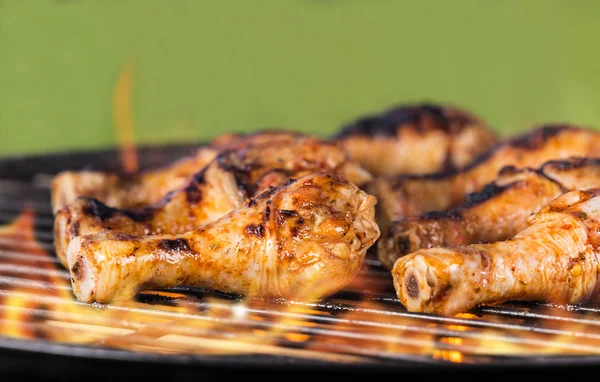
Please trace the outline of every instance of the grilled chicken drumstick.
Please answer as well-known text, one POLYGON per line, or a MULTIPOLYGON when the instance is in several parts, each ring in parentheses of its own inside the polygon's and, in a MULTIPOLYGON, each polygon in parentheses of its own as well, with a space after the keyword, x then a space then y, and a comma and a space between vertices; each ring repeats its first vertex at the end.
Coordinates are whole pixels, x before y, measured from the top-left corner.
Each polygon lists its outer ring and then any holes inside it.
POLYGON ((160 201, 169 192, 182 187, 189 182, 192 176, 202 170, 220 152, 231 150, 236 150, 252 145, 260 145, 270 141, 274 145, 288 143, 299 138, 300 134, 275 130, 267 130, 248 135, 238 135, 228 134, 217 137, 210 145, 200 148, 191 156, 183 158, 168 166, 146 171, 136 174, 122 174, 94 171, 64 171, 60 173, 53 179, 51 200, 52 208, 54 214, 81 196, 93 198, 100 201, 109 206, 119 208, 137 208, 160 201))
POLYGON ((189 157, 183 158, 168 166, 137 174, 127 175, 96 171, 64 171, 56 175, 53 180, 51 200, 52 208, 54 214, 81 196, 90 197, 112 206, 120 208, 134 208, 153 203, 159 200, 169 192, 182 186, 189 181, 190 177, 209 163, 218 154, 218 150, 208 147, 198 148, 195 154, 189 157))
POLYGON ((399 259, 395 264, 393 270, 394 285, 401 303, 410 311, 451 315, 469 310, 480 304, 501 302, 509 300, 536 300, 562 304, 576 304, 598 297, 600 260, 600 187, 586 190, 571 191, 561 195, 529 219, 527 228, 510 240, 486 244, 475 244, 453 248, 443 247, 419 250, 399 259))
POLYGON ((289 182, 282 187, 268 190, 252 199, 243 207, 199 229, 178 235, 169 235, 138 237, 125 235, 101 233, 76 237, 69 245, 67 252, 68 265, 71 272, 73 289, 77 298, 86 302, 109 302, 117 298, 130 297, 142 287, 166 288, 180 285, 197 286, 246 295, 312 299, 333 293, 346 285, 355 275, 363 261, 366 251, 380 235, 374 216, 374 205, 377 200, 341 178, 322 174, 312 174, 289 182))
POLYGON ((450 210, 430 212, 393 221, 383 233, 377 245, 377 254, 384 267, 391 269, 398 258, 422 248, 445 246, 451 247, 468 244, 502 240, 512 237, 525 227, 527 218, 563 192, 559 184, 534 170, 524 169, 513 173, 505 170, 494 183, 489 184, 481 191, 469 195, 463 204, 450 210))
POLYGON ((300 137, 285 142, 281 140, 275 144, 271 141, 249 145, 237 150, 226 151, 220 154, 200 172, 194 175, 184 187, 170 193, 157 203, 139 209, 119 209, 110 207, 94 199, 88 198, 79 198, 57 213, 54 224, 54 242, 57 255, 61 262, 66 265, 65 253, 68 243, 73 237, 98 232, 116 232, 132 235, 178 234, 193 230, 213 221, 242 206, 247 198, 253 196, 269 187, 284 184, 290 177, 297 177, 315 172, 323 172, 342 176, 356 185, 363 185, 371 179, 371 175, 350 159, 347 154, 335 143, 325 142, 313 137, 300 137))
POLYGON ((463 202, 466 195, 479 190, 492 181, 503 167, 511 165, 519 168, 526 167, 537 167, 549 160, 573 157, 600 157, 600 132, 592 129, 570 126, 552 125, 537 128, 532 131, 497 145, 482 155, 463 170, 423 176, 382 177, 375 180, 372 187, 367 190, 378 198, 378 220, 382 229, 386 229, 388 223, 394 220, 427 212, 446 210, 463 202))
POLYGON ((452 247, 469 244, 505 240, 512 237, 526 228, 529 216, 534 213, 564 192, 573 190, 600 187, 600 159, 588 158, 571 158, 566 160, 548 161, 538 169, 505 167, 495 181, 485 186, 481 191, 467 195, 464 203, 450 210, 432 212, 393 221, 378 242, 378 255, 383 264, 390 270, 398 258, 419 249, 441 246, 452 247))
POLYGON ((379 115, 363 118, 342 128, 334 139, 341 142, 350 155, 369 171, 376 175, 421 174, 461 168, 465 166, 498 141, 498 135, 474 115, 454 107, 423 104, 416 104, 394 108, 379 115))

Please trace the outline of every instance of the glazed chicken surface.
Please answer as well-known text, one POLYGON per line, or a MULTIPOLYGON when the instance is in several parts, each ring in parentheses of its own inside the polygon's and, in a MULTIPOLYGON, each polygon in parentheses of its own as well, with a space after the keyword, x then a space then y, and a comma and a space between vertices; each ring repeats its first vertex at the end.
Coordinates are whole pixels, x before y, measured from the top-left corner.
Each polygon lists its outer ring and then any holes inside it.
POLYGON ((420 176, 378 177, 367 190, 378 198, 378 220, 382 229, 385 230, 391 221, 432 211, 442 211, 458 205, 464 201, 466 195, 480 190, 487 184, 493 181, 501 169, 507 166, 524 167, 537 167, 550 160, 566 159, 570 157, 600 157, 600 131, 589 128, 565 125, 549 125, 536 128, 524 134, 507 140, 495 146, 480 156, 463 170, 420 176))
POLYGON ((511 239, 488 244, 477 244, 455 247, 442 247, 419 250, 401 258, 394 264, 393 272, 394 284, 398 297, 407 310, 414 312, 424 312, 451 315, 468 311, 480 304, 500 303, 509 300, 533 300, 550 302, 558 304, 577 304, 597 298, 599 288, 598 275, 600 267, 600 188, 566 192, 555 199, 528 220, 529 226, 511 239))
POLYGON ((486 242, 491 242, 509 239, 526 228, 529 217, 562 193, 573 190, 600 187, 600 159, 590 158, 571 158, 566 160, 549 161, 536 169, 507 167, 502 170, 495 181, 485 186, 481 191, 467 195, 464 203, 454 208, 444 211, 430 212, 393 221, 378 242, 377 254, 384 265, 390 270, 398 258, 422 248, 445 246, 449 247, 486 242))
POLYGON ((398 107, 359 120, 342 128, 335 136, 326 139, 286 130, 264 130, 248 134, 223 134, 190 155, 166 166, 130 175, 95 171, 64 171, 53 178, 51 202, 54 216, 53 236, 57 258, 70 272, 73 291, 79 301, 106 303, 131 297, 143 289, 190 286, 253 297, 277 297, 310 300, 332 295, 349 284, 363 265, 367 250, 375 244, 377 257, 392 274, 397 297, 408 311, 450 315, 467 312, 481 304, 493 304, 511 300, 538 300, 561 304, 581 303, 597 297, 600 263, 600 131, 575 125, 545 125, 503 141, 486 123, 470 112, 448 105, 414 104, 398 107))
POLYGON ((333 138, 341 143, 353 158, 374 175, 425 174, 462 168, 493 145, 499 140, 497 134, 475 115, 455 107, 426 104, 415 104, 393 108, 380 114, 363 118, 342 128, 333 138))
POLYGON ((130 297, 143 287, 167 288, 179 285, 196 286, 250 296, 269 296, 302 299, 312 299, 334 293, 349 283, 361 266, 366 251, 380 235, 374 216, 376 199, 340 177, 315 173, 287 182, 284 186, 269 189, 251 199, 243 206, 201 228, 177 235, 138 236, 106 232, 75 237, 70 243, 67 250, 68 266, 71 272, 73 289, 77 298, 86 302, 110 302, 116 299, 130 297))
POLYGON ((252 145, 260 145, 267 142, 287 144, 301 137, 298 133, 273 130, 274 131, 262 131, 248 135, 232 134, 224 134, 216 138, 208 145, 197 149, 195 153, 166 166, 133 174, 123 174, 95 171, 64 171, 56 175, 52 183, 51 203, 54 214, 80 197, 87 197, 95 199, 109 206, 119 208, 137 208, 158 202, 171 191, 178 189, 188 183, 194 174, 199 172, 221 152, 240 149, 252 145))
POLYGON ((183 158, 169 166, 137 174, 129 175, 95 171, 64 171, 55 176, 52 183, 52 197, 51 202, 54 215, 81 196, 89 197, 102 201, 108 205, 120 208, 134 208, 157 202, 169 192, 182 186, 189 181, 190 177, 209 163, 218 154, 218 150, 208 147, 197 149, 195 154, 187 158, 183 158))
POLYGON ((352 160, 337 144, 305 136, 278 136, 275 140, 261 135, 251 137, 253 142, 239 141, 237 147, 222 152, 200 171, 193 175, 184 186, 169 193, 156 203, 138 209, 120 209, 111 207, 93 198, 80 197, 58 212, 54 222, 54 240, 57 257, 66 265, 65 251, 71 239, 78 236, 99 232, 117 232, 134 236, 147 235, 178 234, 193 230, 213 221, 242 206, 247 199, 271 187, 281 185, 289 179, 317 172, 339 175, 360 187, 371 180, 371 175, 352 160))

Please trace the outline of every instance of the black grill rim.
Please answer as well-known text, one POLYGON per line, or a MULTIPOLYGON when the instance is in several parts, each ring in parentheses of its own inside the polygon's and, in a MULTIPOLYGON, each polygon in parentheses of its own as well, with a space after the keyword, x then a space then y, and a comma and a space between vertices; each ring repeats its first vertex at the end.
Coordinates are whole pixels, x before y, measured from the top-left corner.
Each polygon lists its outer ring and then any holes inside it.
MULTIPOLYGON (((353 364, 338 362, 309 360, 273 355, 236 355, 232 356, 166 355, 140 351, 134 352, 104 347, 90 347, 57 343, 44 340, 19 340, 0 337, 0 357, 20 354, 29 358, 29 363, 33 357, 42 355, 55 357, 59 362, 72 363, 75 359, 85 362, 106 361, 142 365, 162 365, 166 367, 213 367, 217 369, 228 368, 240 370, 304 370, 308 368, 313 371, 350 372, 360 371, 369 372, 416 372, 420 373, 473 372, 481 371, 488 373, 506 370, 519 371, 533 371, 540 374, 543 370, 575 367, 580 368, 598 366, 600 361, 599 356, 531 356, 527 357, 497 356, 498 362, 491 364, 469 364, 426 362, 413 362, 405 360, 399 360, 392 363, 375 363, 353 364)), ((7 365, 0 361, 0 370, 7 365)))
MULTIPOLYGON (((77 150, 44 154, 0 156, 0 179, 26 181, 30 180, 38 173, 55 174, 64 170, 94 170, 116 172, 121 172, 121 154, 117 147, 91 150, 77 150)), ((137 148, 141 170, 161 166, 190 154, 197 148, 207 144, 203 142, 185 143, 161 145, 142 145, 137 148)))

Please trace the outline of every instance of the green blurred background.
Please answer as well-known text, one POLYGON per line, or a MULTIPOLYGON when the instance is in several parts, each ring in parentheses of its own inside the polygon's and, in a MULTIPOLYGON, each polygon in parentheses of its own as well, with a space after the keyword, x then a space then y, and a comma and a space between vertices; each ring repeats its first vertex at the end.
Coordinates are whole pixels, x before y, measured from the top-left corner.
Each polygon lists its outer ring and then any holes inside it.
POLYGON ((448 0, 399 1, 381 0, 0 0, 0 155, 22 154, 107 147, 115 144, 112 98, 119 72, 127 62, 133 67, 132 107, 136 142, 149 144, 205 140, 225 131, 245 131, 276 126, 326 135, 359 116, 405 102, 427 101, 450 103, 472 110, 505 135, 524 130, 535 123, 565 121, 595 126, 600 125, 600 74, 600 53, 598 49, 600 1, 524 0, 520 1, 448 0))

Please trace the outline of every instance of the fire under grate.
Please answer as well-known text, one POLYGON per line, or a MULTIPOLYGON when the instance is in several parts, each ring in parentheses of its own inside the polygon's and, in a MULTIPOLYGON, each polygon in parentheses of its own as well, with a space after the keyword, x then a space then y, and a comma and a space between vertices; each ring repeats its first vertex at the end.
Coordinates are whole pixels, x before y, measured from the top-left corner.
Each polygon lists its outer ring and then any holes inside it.
MULTIPOLYGON (((345 290, 325 300, 308 302, 281 300, 245 300, 240 297, 194 288, 144 291, 132 300, 111 305, 83 304, 72 298, 69 273, 59 263, 53 251, 49 183, 53 175, 60 170, 85 168, 115 170, 118 166, 118 153, 111 151, 3 159, 0 164, 0 350, 95 358, 111 358, 171 363, 291 365, 389 367, 462 365, 557 364, 594 364, 600 361, 600 306, 579 306, 561 307, 539 303, 508 303, 480 307, 468 313, 450 317, 407 312, 395 296, 390 272, 384 269, 373 254, 369 253, 360 274, 345 290)), ((140 149, 140 162, 147 167, 169 162, 190 152, 191 146, 140 149)))

